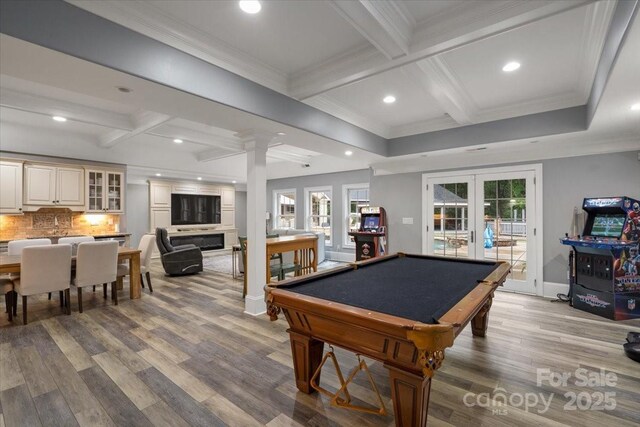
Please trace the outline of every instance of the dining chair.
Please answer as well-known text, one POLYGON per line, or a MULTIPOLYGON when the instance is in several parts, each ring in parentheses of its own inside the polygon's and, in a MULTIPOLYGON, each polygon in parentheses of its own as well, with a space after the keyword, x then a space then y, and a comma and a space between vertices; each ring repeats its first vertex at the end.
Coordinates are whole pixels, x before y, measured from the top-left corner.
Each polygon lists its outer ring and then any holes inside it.
MULTIPOLYGON (((145 288, 143 274, 146 276, 150 292, 153 292, 150 275, 150 263, 155 241, 155 236, 152 234, 144 234, 139 243, 138 248, 141 252, 140 257, 140 279, 142 288, 145 288)), ((117 277, 121 278, 129 274, 129 264, 126 264, 118 264, 117 277)))
POLYGON ((14 288, 13 281, 9 278, 0 278, 0 293, 5 294, 5 300, 6 312, 8 313, 8 317, 9 321, 13 321, 13 309, 12 309, 14 298, 14 288))
MULTIPOLYGON (((38 246, 45 246, 53 244, 49 238, 40 238, 38 239, 23 239, 10 241, 8 244, 8 255, 21 255, 23 249, 27 247, 38 246)), ((19 278, 20 274, 18 273, 10 273, 9 275, 11 279, 19 278)), ((62 307, 64 303, 64 298, 62 292, 60 295, 60 306, 62 307)), ((48 299, 51 300, 51 293, 48 294, 48 299)))
MULTIPOLYGON (((27 296, 56 291, 64 292, 66 296, 66 312, 70 315, 70 302, 71 257, 71 245, 46 245, 44 246, 31 246, 23 248, 21 258, 21 273, 19 278, 13 280, 15 293, 22 296, 23 323, 27 325, 27 296)), ((15 314, 17 299, 15 297, 13 306, 15 314)))
MULTIPOLYGON (((77 248, 80 243, 87 242, 92 242, 96 239, 92 236, 84 235, 82 236, 63 237, 58 239, 58 244, 68 244, 72 245, 72 255, 77 255, 77 248)), ((95 284, 93 287, 93 292, 95 292, 95 284)), ((51 299, 50 297, 49 295, 49 299, 51 299)), ((106 289, 106 283, 105 286, 106 289)))
MULTIPOLYGON (((292 263, 284 263, 282 253, 273 253, 270 258, 270 264, 272 276, 277 276, 279 280, 284 280, 287 273, 291 272, 295 272, 301 269, 301 265, 292 263)), ((275 238, 279 237, 279 234, 268 234, 265 238, 275 238)))
POLYGON ((112 296, 117 306, 116 280, 118 249, 119 245, 117 241, 100 241, 98 242, 83 242, 78 245, 75 276, 72 283, 77 289, 79 313, 83 313, 82 300, 82 288, 99 284, 103 284, 105 290, 107 282, 112 284, 112 296))

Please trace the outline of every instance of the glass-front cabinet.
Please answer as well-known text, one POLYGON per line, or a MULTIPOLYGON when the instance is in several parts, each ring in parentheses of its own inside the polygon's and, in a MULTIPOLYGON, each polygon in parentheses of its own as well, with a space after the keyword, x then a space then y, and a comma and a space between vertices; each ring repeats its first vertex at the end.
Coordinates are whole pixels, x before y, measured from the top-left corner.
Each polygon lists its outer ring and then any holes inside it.
POLYGON ((87 170, 87 212, 100 213, 124 213, 124 176, 123 172, 95 170, 87 170))

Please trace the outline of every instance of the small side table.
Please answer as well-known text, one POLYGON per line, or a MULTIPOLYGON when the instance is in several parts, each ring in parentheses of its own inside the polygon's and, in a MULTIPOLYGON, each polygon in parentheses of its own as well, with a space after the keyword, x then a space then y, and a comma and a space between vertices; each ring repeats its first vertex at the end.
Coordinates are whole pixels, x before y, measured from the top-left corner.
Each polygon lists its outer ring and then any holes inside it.
POLYGON ((234 279, 236 279, 240 277, 239 267, 238 256, 241 256, 241 248, 239 244, 234 244, 236 245, 232 245, 232 275, 234 279))

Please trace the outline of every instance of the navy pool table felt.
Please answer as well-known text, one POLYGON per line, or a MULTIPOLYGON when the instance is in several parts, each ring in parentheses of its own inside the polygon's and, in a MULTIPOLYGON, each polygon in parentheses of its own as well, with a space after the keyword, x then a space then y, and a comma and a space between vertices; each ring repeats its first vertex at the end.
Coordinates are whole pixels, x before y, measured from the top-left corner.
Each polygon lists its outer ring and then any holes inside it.
POLYGON ((453 259, 445 259, 403 256, 361 266, 354 270, 339 271, 334 274, 325 275, 278 287, 284 290, 416 321, 428 324, 436 324, 440 318, 498 267, 499 263, 453 259))

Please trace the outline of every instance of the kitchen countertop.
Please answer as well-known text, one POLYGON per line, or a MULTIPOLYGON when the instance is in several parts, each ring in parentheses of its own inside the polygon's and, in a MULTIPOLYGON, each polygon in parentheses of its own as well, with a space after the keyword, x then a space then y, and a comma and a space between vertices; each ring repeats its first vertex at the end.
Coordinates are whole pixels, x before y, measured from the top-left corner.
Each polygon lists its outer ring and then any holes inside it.
MULTIPOLYGON (((131 235, 131 233, 110 233, 106 234, 95 234, 91 236, 98 239, 101 238, 125 237, 131 235)), ((51 235, 35 236, 27 237, 27 239, 47 238, 54 239, 58 239, 64 237, 73 237, 82 236, 79 234, 71 234, 67 235, 51 235)), ((7 243, 11 240, 2 239, 0 243, 7 243)), ((12 241, 16 239, 11 239, 12 241)))

